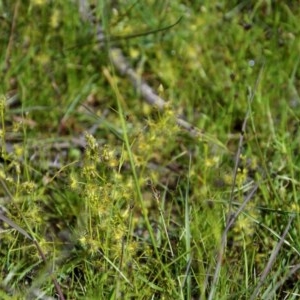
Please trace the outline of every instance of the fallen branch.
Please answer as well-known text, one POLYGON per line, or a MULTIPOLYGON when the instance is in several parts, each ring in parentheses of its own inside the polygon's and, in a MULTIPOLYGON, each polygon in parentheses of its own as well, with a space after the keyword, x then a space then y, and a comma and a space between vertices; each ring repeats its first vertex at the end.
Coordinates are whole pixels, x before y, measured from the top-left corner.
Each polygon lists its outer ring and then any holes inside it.
MULTIPOLYGON (((168 106, 167 101, 160 97, 147 82, 145 82, 131 66, 131 65, 124 55, 121 49, 115 46, 109 46, 106 44, 111 62, 113 66, 119 75, 127 77, 130 81, 136 90, 148 104, 157 108, 162 111, 168 106)), ((101 25, 95 18, 86 0, 79 0, 79 11, 83 20, 87 20, 94 26, 96 26, 96 41, 101 49, 109 39, 107 38, 101 25)), ((216 138, 203 133, 202 131, 185 120, 184 117, 177 116, 176 121, 177 125, 187 131, 193 137, 200 138, 208 142, 212 142, 223 149, 227 150, 227 148, 219 141, 216 138)), ((168 29, 176 25, 181 20, 179 19, 176 23, 161 29, 163 30, 168 29)), ((150 34, 161 30, 154 30, 149 32, 150 34)), ((142 35, 140 34, 136 35, 132 35, 133 37, 142 35)))

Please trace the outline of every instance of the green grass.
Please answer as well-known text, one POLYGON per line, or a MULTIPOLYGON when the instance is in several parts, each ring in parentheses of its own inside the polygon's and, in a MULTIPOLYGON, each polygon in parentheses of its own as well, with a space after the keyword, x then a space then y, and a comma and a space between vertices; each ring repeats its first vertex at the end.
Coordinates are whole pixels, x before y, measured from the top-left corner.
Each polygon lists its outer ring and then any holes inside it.
POLYGON ((1 126, 0 213, 0 299, 44 299, 57 296, 56 281, 66 299, 296 299, 298 294, 299 262, 299 129, 300 104, 299 91, 300 10, 297 4, 286 4, 281 1, 124 1, 113 5, 108 1, 95 1, 94 13, 110 40, 101 49, 96 45, 95 25, 81 19, 78 8, 72 1, 17 1, 0 1, 1 46, 0 119, 1 126), (163 111, 147 104, 125 76, 119 75, 109 56, 109 47, 119 47, 134 69, 168 104, 163 111), (202 132, 196 136, 176 125, 176 116, 181 116, 202 132), (130 39, 122 38, 135 33, 142 33, 174 24, 181 17, 179 24, 167 30, 130 39), (230 216, 236 221, 229 226, 230 216))

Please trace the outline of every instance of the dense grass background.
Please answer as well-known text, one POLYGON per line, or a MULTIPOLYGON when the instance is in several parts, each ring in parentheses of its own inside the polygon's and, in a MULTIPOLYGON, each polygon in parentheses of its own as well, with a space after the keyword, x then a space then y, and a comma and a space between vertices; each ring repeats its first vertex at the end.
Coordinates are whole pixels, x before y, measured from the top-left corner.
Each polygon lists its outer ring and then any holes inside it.
POLYGON ((2 214, 23 228, 38 241, 46 256, 46 267, 32 242, 6 223, 1 223, 0 266, 0 299, 48 299, 57 295, 50 276, 57 279, 66 299, 251 299, 296 299, 299 295, 299 132, 300 101, 299 96, 300 10, 297 2, 273 1, 93 1, 93 12, 110 40, 100 49, 96 42, 95 26, 81 19, 76 1, 0 1, 1 23, 0 47, 1 63, 1 140, 0 201, 2 214), (146 104, 128 80, 116 73, 109 57, 110 47, 120 47, 136 71, 169 104, 164 112, 146 104), (226 237, 226 248, 221 247, 229 211, 236 212, 253 193, 226 237), (175 124, 178 114, 203 132, 199 137, 193 137, 175 124), (131 39, 121 38, 134 33, 141 33, 173 24, 181 17, 180 23, 168 30, 131 39), (245 133, 241 127, 248 113, 245 133), (237 161, 238 149, 242 153, 237 161))

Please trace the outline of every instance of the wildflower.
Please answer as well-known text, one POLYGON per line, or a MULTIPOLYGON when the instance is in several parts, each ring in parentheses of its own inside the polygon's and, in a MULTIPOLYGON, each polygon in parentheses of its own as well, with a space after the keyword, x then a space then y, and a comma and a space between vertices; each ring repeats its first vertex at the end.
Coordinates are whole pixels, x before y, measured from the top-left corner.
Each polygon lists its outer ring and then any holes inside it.
POLYGON ((26 192, 27 194, 31 194, 35 191, 36 187, 36 184, 34 182, 30 181, 25 181, 27 182, 23 182, 21 186, 22 190, 26 192))

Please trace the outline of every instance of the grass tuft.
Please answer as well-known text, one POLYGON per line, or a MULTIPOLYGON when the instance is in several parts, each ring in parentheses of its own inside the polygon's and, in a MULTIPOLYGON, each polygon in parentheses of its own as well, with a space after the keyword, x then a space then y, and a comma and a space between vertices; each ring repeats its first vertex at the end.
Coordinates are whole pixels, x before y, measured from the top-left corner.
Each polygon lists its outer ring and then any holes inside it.
POLYGON ((0 1, 0 24, 2 28, 0 58, 1 81, 0 90, 0 299, 277 299, 294 299, 298 296, 299 260, 299 112, 299 5, 277 1, 201 1, 101 1, 80 1, 80 8, 71 1, 34 0, 27 3, 23 1, 0 1))

